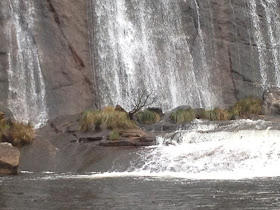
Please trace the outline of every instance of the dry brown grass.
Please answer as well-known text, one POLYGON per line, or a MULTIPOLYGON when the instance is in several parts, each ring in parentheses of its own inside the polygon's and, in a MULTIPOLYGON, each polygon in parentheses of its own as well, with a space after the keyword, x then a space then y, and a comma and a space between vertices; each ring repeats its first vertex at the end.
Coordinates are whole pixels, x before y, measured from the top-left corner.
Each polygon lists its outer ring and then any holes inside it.
POLYGON ((98 129, 102 127, 114 130, 112 129, 130 129, 137 128, 136 124, 132 121, 128 117, 127 113, 119 111, 116 111, 114 107, 109 106, 101 110, 89 111, 85 112, 83 116, 83 118, 81 122, 81 131, 88 131, 94 128, 94 129, 98 129))
POLYGON ((213 121, 214 121, 231 120, 232 118, 232 113, 230 111, 222 109, 216 108, 212 110, 209 110, 205 111, 202 117, 202 119, 205 119, 213 121))
POLYGON ((262 101, 261 99, 251 98, 253 97, 250 97, 246 98, 237 102, 232 108, 231 111, 233 115, 238 116, 245 118, 246 118, 253 114, 259 115, 262 114, 262 101))
POLYGON ((31 123, 25 124, 21 122, 12 122, 9 132, 12 142, 11 142, 14 146, 21 147, 27 144, 28 144, 32 143, 35 139, 35 131, 31 123))

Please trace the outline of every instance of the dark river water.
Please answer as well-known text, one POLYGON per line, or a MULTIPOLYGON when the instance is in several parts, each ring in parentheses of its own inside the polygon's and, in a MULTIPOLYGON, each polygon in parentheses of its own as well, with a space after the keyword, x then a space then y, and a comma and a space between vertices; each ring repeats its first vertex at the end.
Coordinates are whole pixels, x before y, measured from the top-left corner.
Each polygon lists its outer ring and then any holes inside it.
POLYGON ((167 178, 137 177, 85 178, 79 176, 38 174, 20 174, 22 175, 11 177, 0 177, 0 209, 96 209, 280 209, 280 178, 263 178, 243 180, 194 180, 167 178))

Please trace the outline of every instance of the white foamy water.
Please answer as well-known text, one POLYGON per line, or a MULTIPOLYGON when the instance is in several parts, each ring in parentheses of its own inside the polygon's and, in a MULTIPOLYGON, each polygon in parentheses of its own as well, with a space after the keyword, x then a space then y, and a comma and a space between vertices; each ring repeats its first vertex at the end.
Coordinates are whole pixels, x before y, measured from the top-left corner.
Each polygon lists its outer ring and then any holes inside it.
POLYGON ((91 175, 78 176, 75 178, 90 178, 94 179, 120 177, 150 177, 173 178, 202 179, 239 179, 261 177, 271 177, 280 176, 280 170, 279 166, 280 156, 280 130, 271 130, 269 126, 264 130, 265 124, 261 121, 248 121, 242 120, 229 125, 221 126, 213 124, 195 124, 188 130, 184 130, 178 131, 164 138, 158 137, 158 146, 148 147, 139 152, 138 157, 132 160, 129 168, 125 171, 117 171, 102 173, 94 173, 91 175), (253 126, 255 129, 245 129, 253 126), (219 132, 219 127, 223 129, 219 132))
POLYGON ((190 124, 183 130, 179 130, 173 133, 167 134, 163 137, 157 137, 157 145, 140 149, 136 152, 130 153, 128 158, 128 154, 124 152, 124 157, 119 158, 112 162, 112 169, 107 172, 93 172, 89 174, 80 175, 74 174, 58 174, 46 171, 41 179, 97 179, 126 177, 145 178, 149 177, 163 179, 171 179, 175 178, 205 180, 228 179, 232 180, 241 179, 251 179, 261 177, 276 177, 280 176, 280 170, 279 166, 280 158, 280 133, 279 126, 275 123, 262 121, 242 120, 229 122, 213 123, 197 120, 190 124), (128 167, 123 167, 126 163, 128 167))
POLYGON ((32 33, 35 22, 34 16, 36 16, 35 8, 33 3, 29 1, 13 0, 14 1, 9 0, 9 9, 10 20, 11 20, 7 26, 7 34, 10 48, 8 54, 9 67, 8 71, 9 86, 8 103, 9 107, 13 113, 16 120, 27 122, 32 122, 37 128, 46 123, 48 116, 46 101, 46 95, 45 84, 42 72, 40 60, 39 49, 34 40, 34 36, 32 33), (13 41, 14 38, 16 41, 16 45, 13 41), (21 12, 22 10, 27 12, 21 12))
POLYGON ((95 30, 89 31, 91 37, 95 38, 90 42, 94 49, 91 54, 95 63, 95 69, 98 80, 98 87, 101 93, 100 100, 102 106, 119 104, 126 109, 131 109, 133 104, 131 103, 139 89, 144 89, 152 93, 156 93, 159 98, 156 105, 168 110, 181 105, 187 104, 193 107, 204 107, 211 108, 215 106, 217 102, 215 94, 211 93, 210 80, 210 67, 207 62, 206 47, 203 37, 204 32, 201 23, 200 11, 199 6, 196 1, 196 19, 198 26, 198 31, 199 53, 195 54, 191 48, 192 44, 188 42, 190 32, 184 27, 184 23, 180 18, 182 10, 180 3, 177 1, 168 0, 146 1, 134 0, 129 2, 122 0, 99 0, 90 2, 89 22, 93 23, 95 30))

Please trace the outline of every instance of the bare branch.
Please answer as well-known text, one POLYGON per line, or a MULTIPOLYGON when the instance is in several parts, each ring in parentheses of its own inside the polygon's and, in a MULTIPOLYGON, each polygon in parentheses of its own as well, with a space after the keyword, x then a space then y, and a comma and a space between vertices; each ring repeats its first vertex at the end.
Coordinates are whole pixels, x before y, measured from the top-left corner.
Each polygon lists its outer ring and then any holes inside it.
POLYGON ((137 95, 136 93, 135 98, 132 99, 133 103, 133 107, 129 114, 130 119, 133 119, 133 115, 138 112, 143 108, 151 105, 155 103, 158 98, 156 97, 158 96, 153 96, 153 94, 152 93, 147 91, 143 89, 139 89, 137 95))

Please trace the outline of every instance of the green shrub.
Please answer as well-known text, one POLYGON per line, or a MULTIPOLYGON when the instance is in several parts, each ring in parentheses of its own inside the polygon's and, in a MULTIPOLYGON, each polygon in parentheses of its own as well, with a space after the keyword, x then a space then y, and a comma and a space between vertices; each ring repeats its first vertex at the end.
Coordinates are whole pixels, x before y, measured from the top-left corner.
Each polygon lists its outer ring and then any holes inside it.
POLYGON ((130 129, 137 128, 137 127, 134 122, 130 120, 126 112, 116 111, 114 107, 112 107, 108 106, 101 110, 92 111, 88 111, 83 114, 83 118, 81 122, 81 131, 88 131, 92 129, 93 125, 95 125, 95 129, 99 129, 99 128, 103 127, 111 129, 130 129))
POLYGON ((179 124, 190 122, 195 119, 195 113, 193 109, 190 108, 186 110, 179 110, 175 112, 171 113, 170 118, 174 123, 179 124))
POLYGON ((109 139, 112 140, 116 140, 120 139, 120 134, 117 130, 113 130, 110 134, 109 139))
POLYGON ((213 121, 230 120, 232 119, 232 112, 231 114, 228 110, 218 109, 220 108, 216 108, 212 110, 209 110, 205 111, 202 117, 202 119, 205 119, 213 121))
POLYGON ((137 113, 136 116, 138 122, 142 124, 153 124, 159 122, 161 118, 159 114, 155 112, 149 110, 145 110, 145 111, 137 113))
POLYGON ((244 118, 251 116, 249 115, 255 114, 257 115, 262 114, 262 101, 261 99, 251 98, 253 97, 249 97, 247 98, 246 98, 237 102, 231 109, 230 112, 235 116, 246 117, 244 118))

